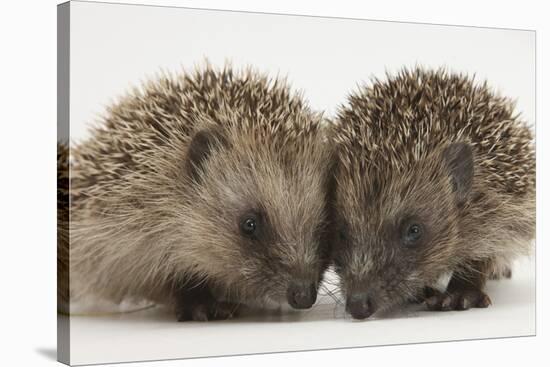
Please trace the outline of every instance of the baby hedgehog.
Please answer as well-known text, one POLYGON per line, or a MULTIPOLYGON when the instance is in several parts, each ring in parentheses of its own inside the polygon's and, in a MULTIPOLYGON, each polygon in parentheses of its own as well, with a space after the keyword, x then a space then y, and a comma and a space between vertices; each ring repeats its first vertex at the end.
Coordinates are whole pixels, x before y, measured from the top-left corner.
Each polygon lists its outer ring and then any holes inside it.
POLYGON ((67 143, 58 141, 57 146, 57 302, 59 311, 67 313, 69 309, 69 216, 70 211, 69 206, 70 189, 69 188, 69 148, 67 143))
POLYGON ((328 212, 327 203, 330 153, 323 142, 322 116, 311 111, 299 95, 292 94, 284 81, 270 79, 251 70, 235 72, 228 67, 219 71, 208 66, 203 71, 175 76, 165 75, 135 90, 109 109, 102 125, 93 129, 91 137, 73 150, 74 164, 71 173, 72 206, 71 219, 71 295, 73 300, 90 293, 117 302, 127 298, 147 299, 158 303, 175 305, 178 320, 224 319, 233 316, 239 305, 264 306, 286 302, 296 309, 310 308, 315 301, 318 287, 329 261, 329 253, 326 229, 328 212))
POLYGON ((513 112, 513 105, 508 99, 495 95, 486 84, 476 85, 471 78, 442 71, 430 71, 419 68, 411 71, 405 70, 384 82, 375 80, 373 85, 349 96, 349 105, 340 108, 331 135, 337 151, 336 186, 334 200, 336 241, 334 245, 333 259, 346 297, 346 309, 354 318, 363 319, 378 311, 384 311, 413 299, 421 300, 423 295, 428 308, 434 310, 462 310, 474 307, 486 307, 492 302, 483 290, 488 277, 509 274, 511 261, 519 255, 528 253, 535 231, 535 155, 531 131, 513 112), (443 275, 453 273, 444 294, 431 289, 443 275))

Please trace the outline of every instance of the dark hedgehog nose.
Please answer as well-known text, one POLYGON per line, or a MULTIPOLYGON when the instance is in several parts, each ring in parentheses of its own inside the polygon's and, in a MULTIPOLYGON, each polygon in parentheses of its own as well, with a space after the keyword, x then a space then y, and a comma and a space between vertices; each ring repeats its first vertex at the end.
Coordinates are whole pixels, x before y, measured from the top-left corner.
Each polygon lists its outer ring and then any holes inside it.
POLYGON ((317 289, 316 284, 311 282, 301 281, 293 280, 295 281, 291 281, 287 290, 287 298, 288 302, 293 308, 300 309, 308 309, 315 303, 317 295, 317 289))
POLYGON ((348 297, 346 301, 346 311, 355 319, 363 319, 367 318, 373 314, 375 310, 372 302, 369 297, 366 293, 355 293, 348 297))

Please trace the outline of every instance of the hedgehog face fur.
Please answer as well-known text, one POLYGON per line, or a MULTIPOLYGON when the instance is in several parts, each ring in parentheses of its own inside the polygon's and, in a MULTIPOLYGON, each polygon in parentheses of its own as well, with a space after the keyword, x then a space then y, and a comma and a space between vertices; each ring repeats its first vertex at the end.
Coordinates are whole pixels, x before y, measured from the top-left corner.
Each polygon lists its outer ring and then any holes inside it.
MULTIPOLYGON (((299 96, 291 95, 287 86, 280 81, 271 81, 250 70, 239 74, 229 68, 218 72, 209 67, 204 71, 178 77, 164 77, 145 86, 144 91, 137 90, 109 110, 103 125, 94 130, 92 138, 75 149, 75 165, 72 174, 73 212, 71 231, 72 239, 71 255, 75 294, 94 293, 115 300, 131 297, 147 298, 161 302, 178 302, 178 294, 184 294, 184 302, 196 302, 189 294, 204 286, 208 288, 206 298, 238 304, 288 303, 295 308, 308 308, 314 303, 318 286, 328 262, 328 243, 326 239, 328 170, 331 154, 325 145, 320 115, 311 112, 299 96)), ((209 319, 203 315, 192 310, 191 319, 209 319)))
MULTIPOLYGON (((279 303, 287 300, 295 308, 307 308, 314 303, 318 285, 328 261, 328 244, 325 239, 326 209, 326 172, 320 159, 328 158, 324 152, 314 147, 307 147, 301 153, 293 146, 304 140, 300 138, 287 140, 284 147, 270 138, 258 138, 255 132, 248 136, 241 131, 227 134, 206 130, 196 135, 191 144, 192 155, 198 154, 203 162, 189 161, 193 183, 185 183, 192 209, 181 225, 189 242, 201 243, 200 251, 194 262, 212 281, 219 272, 220 289, 236 293, 238 299, 267 300, 279 303), (296 298, 292 292, 306 292, 305 299, 296 298)), ((189 252, 182 252, 182 266, 189 261, 189 252)))
MULTIPOLYGON (((350 177, 350 181, 340 183, 336 192, 338 240, 335 244, 334 262, 348 298, 347 309, 354 317, 363 318, 375 310, 384 310, 416 297, 426 284, 435 283, 440 275, 449 270, 451 259, 455 258, 460 247, 459 201, 453 186, 454 178, 465 179, 469 172, 462 172, 454 176, 446 161, 447 150, 440 149, 402 170, 379 172, 376 180, 364 180, 358 172, 350 177), (353 302, 362 302, 366 298, 370 304, 367 310, 359 307, 353 302)), ((467 161, 469 151, 466 147, 464 153, 467 161)), ((348 177, 348 173, 338 173, 342 176, 348 177)), ((466 181, 457 181, 460 186, 466 181)), ((469 192, 469 186, 464 192, 469 192)))
MULTIPOLYGON (((535 164, 531 133, 513 114, 510 102, 493 94, 485 85, 475 86, 469 78, 440 71, 417 70, 403 72, 385 82, 375 81, 373 86, 351 96, 349 106, 342 107, 332 129, 332 139, 336 146, 338 164, 335 170, 334 223, 338 236, 334 243, 332 256, 346 297, 346 309, 355 318, 363 319, 375 312, 387 310, 421 296, 426 286, 433 286, 442 275, 453 272, 453 279, 477 279, 467 284, 481 288, 489 271, 506 267, 515 256, 527 253, 534 234, 535 217, 534 202, 535 164)), ((448 302, 458 309, 468 308, 472 299, 465 300, 458 295, 448 302)))

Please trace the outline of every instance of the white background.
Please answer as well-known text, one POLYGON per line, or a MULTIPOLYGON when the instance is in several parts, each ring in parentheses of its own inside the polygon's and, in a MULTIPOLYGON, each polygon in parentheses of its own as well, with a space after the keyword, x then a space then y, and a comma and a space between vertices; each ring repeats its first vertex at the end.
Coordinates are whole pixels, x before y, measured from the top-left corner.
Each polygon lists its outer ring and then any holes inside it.
POLYGON ((391 73, 405 66, 421 65, 434 68, 445 66, 453 71, 476 75, 479 80, 488 80, 491 86, 517 101, 517 109, 529 123, 534 123, 535 33, 529 31, 486 29, 343 19, 197 10, 188 9, 74 2, 71 11, 71 137, 80 138, 86 135, 86 126, 94 121, 105 105, 142 80, 152 77, 162 69, 173 71, 189 70, 204 63, 206 57, 214 66, 223 66, 227 59, 238 69, 250 65, 273 76, 286 76, 294 89, 301 90, 314 108, 332 116, 338 105, 344 102, 348 93, 373 76, 383 78, 386 70, 391 73))
MULTIPOLYGON (((56 52, 55 2, 50 1, 12 3, 2 10, 1 28, 2 46, 1 70, 3 131, 0 149, 2 160, 2 222, 4 255, 2 259, 2 328, 4 365, 54 365, 51 356, 55 347, 56 322, 55 317, 55 174, 55 88, 56 52)), ((548 129, 544 122, 549 113, 542 102, 548 100, 548 82, 543 59, 548 63, 548 29, 542 8, 529 1, 487 4, 476 1, 464 1, 447 6, 439 2, 385 2, 381 4, 353 4, 347 1, 298 3, 280 0, 276 2, 232 1, 171 1, 173 5, 336 16, 537 29, 538 99, 537 112, 538 188, 538 265, 546 263, 546 253, 542 245, 547 239, 541 222, 548 207, 547 196, 542 189, 547 183, 547 148, 544 143, 548 129)), ((537 270, 538 324, 537 337, 531 338, 385 347, 346 350, 283 354, 151 363, 160 366, 213 366, 221 364, 231 366, 282 365, 329 365, 355 363, 374 365, 437 365, 462 366, 466 364, 485 365, 543 364, 538 358, 549 359, 544 347, 550 343, 548 317, 541 311, 548 307, 548 292, 543 289, 548 272, 540 265, 537 270)))
MULTIPOLYGON (((103 106, 132 86, 162 70, 179 71, 193 68, 207 57, 212 64, 221 67, 228 59, 237 69, 250 65, 273 76, 287 76, 293 88, 301 90, 315 109, 324 111, 331 118, 339 104, 345 102, 346 95, 360 83, 373 76, 383 78, 385 71, 394 72, 405 66, 446 67, 453 71, 474 74, 504 94, 517 100, 517 109, 531 125, 535 121, 535 34, 531 31, 487 29, 329 18, 198 10, 180 8, 99 4, 78 1, 71 4, 71 71, 70 88, 71 139, 79 139, 87 135, 86 126, 103 112, 103 106)), ((402 343, 534 334, 535 295, 531 264, 526 262, 523 269, 515 268, 512 281, 489 284, 488 291, 495 305, 489 310, 474 310, 464 313, 421 312, 410 315, 397 314, 379 321, 359 324, 342 319, 343 307, 320 305, 307 312, 279 317, 267 313, 216 323, 176 324, 171 315, 148 311, 113 317, 71 317, 71 362, 79 364, 103 362, 220 355, 402 343)))

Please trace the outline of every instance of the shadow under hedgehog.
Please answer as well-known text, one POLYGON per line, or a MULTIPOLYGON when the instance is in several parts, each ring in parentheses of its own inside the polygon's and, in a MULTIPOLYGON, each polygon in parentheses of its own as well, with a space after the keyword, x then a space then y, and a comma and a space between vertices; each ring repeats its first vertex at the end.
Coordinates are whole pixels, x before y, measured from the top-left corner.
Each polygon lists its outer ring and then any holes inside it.
POLYGON ((326 144, 321 115, 311 111, 300 95, 293 94, 284 81, 271 79, 251 70, 235 72, 229 67, 219 71, 209 66, 192 74, 164 75, 133 91, 109 108, 101 124, 92 130, 91 137, 73 149, 74 162, 71 173, 72 202, 70 231, 71 300, 77 300, 81 295, 93 294, 109 300, 120 301, 127 298, 146 299, 175 306, 179 320, 199 320, 222 319, 233 316, 240 305, 261 306, 286 302, 299 310, 314 305, 319 284, 329 261, 327 233, 329 162, 333 161, 326 144))
POLYGON ((383 311, 413 300, 424 300, 430 310, 462 310, 474 307, 486 307, 492 302, 483 290, 488 277, 509 276, 511 261, 519 255, 528 254, 535 231, 535 153, 531 130, 513 113, 513 105, 509 100, 493 93, 486 84, 476 85, 471 78, 442 70, 432 71, 418 68, 404 71, 384 81, 375 80, 373 84, 351 95, 348 104, 340 108, 331 132, 331 138, 337 152, 334 201, 337 236, 332 256, 346 299, 346 309, 355 319, 365 319, 377 311, 383 311), (450 273, 451 277, 445 292, 441 293, 431 288, 444 275, 450 273))

